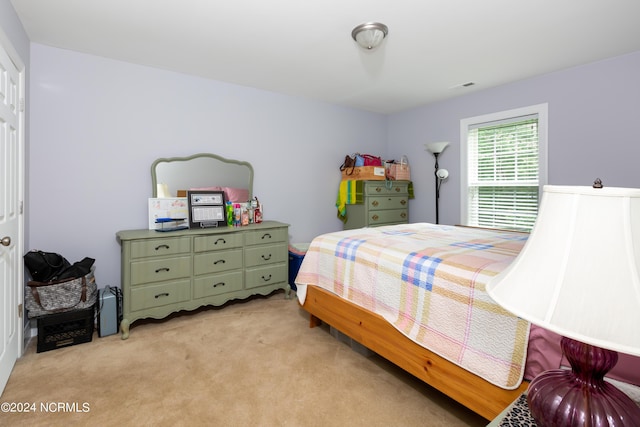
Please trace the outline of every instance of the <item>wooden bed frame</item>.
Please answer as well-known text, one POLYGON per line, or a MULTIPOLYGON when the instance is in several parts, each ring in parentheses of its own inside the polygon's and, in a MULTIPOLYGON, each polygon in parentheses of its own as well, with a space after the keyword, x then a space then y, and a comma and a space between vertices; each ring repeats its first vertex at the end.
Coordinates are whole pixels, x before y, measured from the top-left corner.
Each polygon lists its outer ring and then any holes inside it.
POLYGON ((309 285, 307 289, 307 293, 303 309, 310 313, 310 327, 318 326, 322 322, 326 323, 435 388, 487 419, 492 420, 528 388, 528 383, 524 382, 515 390, 506 390, 496 386, 456 365, 415 343, 397 330, 382 317, 337 296, 321 288, 309 285))

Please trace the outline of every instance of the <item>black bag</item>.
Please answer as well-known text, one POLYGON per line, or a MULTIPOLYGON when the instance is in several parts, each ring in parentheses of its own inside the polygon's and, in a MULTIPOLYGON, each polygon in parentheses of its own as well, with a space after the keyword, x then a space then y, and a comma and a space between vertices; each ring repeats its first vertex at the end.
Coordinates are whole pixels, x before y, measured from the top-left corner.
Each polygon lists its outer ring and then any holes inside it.
POLYGON ((74 264, 64 269, 58 273, 56 281, 60 281, 69 279, 82 277, 86 275, 90 272, 95 260, 86 256, 83 260, 75 262, 74 264))
POLYGON ((64 270, 70 266, 69 261, 61 255, 56 253, 37 250, 33 250, 24 255, 24 263, 34 281, 43 282, 47 282, 57 280, 58 275, 64 270))

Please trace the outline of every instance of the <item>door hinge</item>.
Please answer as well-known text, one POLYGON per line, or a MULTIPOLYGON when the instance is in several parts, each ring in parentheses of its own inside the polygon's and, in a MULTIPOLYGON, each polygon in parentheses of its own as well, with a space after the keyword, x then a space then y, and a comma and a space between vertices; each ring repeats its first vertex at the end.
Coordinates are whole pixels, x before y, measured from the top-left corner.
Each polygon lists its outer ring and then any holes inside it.
POLYGON ((18 305, 18 317, 21 318, 22 318, 23 314, 23 305, 22 303, 18 305))
POLYGON ((22 201, 20 201, 19 210, 19 214, 22 215, 23 213, 24 202, 22 201))
POLYGON ((20 112, 24 112, 25 110, 25 100, 24 98, 20 98, 19 103, 19 110, 20 112))

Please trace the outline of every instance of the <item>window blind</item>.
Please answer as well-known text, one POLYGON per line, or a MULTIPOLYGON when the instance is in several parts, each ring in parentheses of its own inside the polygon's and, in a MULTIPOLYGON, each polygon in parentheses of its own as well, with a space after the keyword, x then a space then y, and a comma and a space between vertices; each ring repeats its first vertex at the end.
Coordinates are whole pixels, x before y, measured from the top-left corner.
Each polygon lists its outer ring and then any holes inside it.
POLYGON ((537 214, 539 197, 539 154, 538 117, 534 115, 510 120, 478 125, 469 128, 467 145, 468 151, 468 225, 529 231, 533 227, 537 214))

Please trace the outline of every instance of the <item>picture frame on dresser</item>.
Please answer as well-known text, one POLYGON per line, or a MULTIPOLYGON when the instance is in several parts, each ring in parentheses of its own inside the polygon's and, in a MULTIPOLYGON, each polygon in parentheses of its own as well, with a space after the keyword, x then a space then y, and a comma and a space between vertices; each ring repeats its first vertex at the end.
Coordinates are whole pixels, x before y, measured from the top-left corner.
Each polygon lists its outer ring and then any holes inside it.
POLYGON ((226 226, 227 222, 225 203, 226 203, 224 191, 210 190, 212 191, 187 191, 187 196, 189 216, 189 226, 192 228, 204 228, 226 226))
MULTIPOLYGON (((221 226, 205 228, 198 227, 162 233, 147 229, 117 231, 116 237, 121 246, 121 286, 123 298, 123 314, 120 326, 122 340, 129 338, 131 324, 140 319, 149 318, 160 319, 180 310, 192 310, 207 305, 220 306, 233 299, 245 299, 255 295, 267 295, 282 289, 289 300, 291 287, 288 282, 288 224, 271 220, 259 223, 238 227, 221 226)), ((246 189, 252 196, 253 168, 250 163, 226 158, 208 153, 185 157, 163 158, 155 161, 151 167, 153 197, 157 197, 160 185, 167 197, 175 197, 178 191, 218 186, 246 189)))

